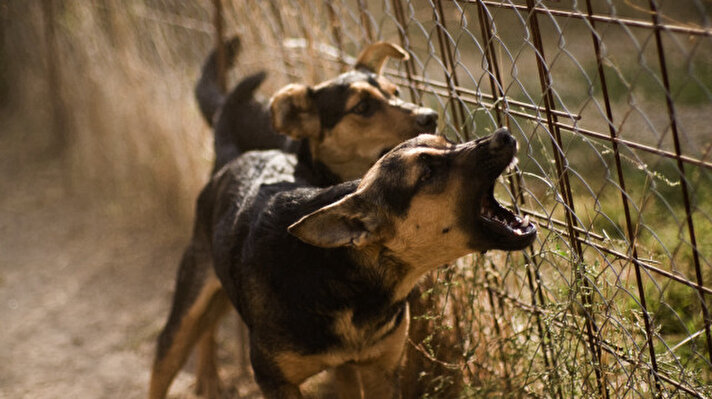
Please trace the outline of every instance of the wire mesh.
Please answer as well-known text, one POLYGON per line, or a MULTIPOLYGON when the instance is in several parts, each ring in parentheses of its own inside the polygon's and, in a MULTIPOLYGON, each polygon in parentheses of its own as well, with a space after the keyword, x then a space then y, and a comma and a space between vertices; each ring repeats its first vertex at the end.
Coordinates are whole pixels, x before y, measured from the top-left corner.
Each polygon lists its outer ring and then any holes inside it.
MULTIPOLYGON (((488 134, 507 125, 520 143, 518 166, 497 184, 497 198, 528 215, 541 227, 534 246, 520 253, 492 252, 465 258, 429 277, 423 285, 410 340, 409 364, 404 371, 406 397, 534 396, 539 397, 709 397, 712 393, 712 339, 709 311, 712 285, 712 137, 709 126, 712 109, 712 7, 705 1, 556 0, 451 1, 441 0, 301 0, 194 2, 135 0, 120 9, 110 1, 72 7, 107 18, 106 29, 129 29, 140 41, 136 53, 146 61, 169 69, 187 65, 195 71, 214 39, 215 4, 220 4, 224 35, 240 34, 244 46, 232 81, 256 69, 269 70, 265 94, 290 81, 318 82, 345 70, 362 47, 378 39, 399 43, 412 57, 402 64, 390 63, 385 72, 411 100, 439 110, 442 133, 461 141, 488 134)), ((77 28, 64 23, 64 33, 77 28)))

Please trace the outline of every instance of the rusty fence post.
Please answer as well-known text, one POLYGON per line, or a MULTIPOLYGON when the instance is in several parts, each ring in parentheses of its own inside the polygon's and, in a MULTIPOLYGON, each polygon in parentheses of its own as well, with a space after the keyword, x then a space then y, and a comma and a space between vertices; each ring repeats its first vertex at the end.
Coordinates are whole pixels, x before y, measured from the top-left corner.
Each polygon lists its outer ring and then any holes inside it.
POLYGON ((224 43, 224 34, 223 11, 221 0, 213 0, 214 13, 213 14, 213 21, 215 32, 215 40, 217 67, 218 76, 217 77, 219 86, 223 93, 227 91, 226 74, 226 57, 224 43))
MULTIPOLYGON (((681 181, 681 187, 686 216, 686 220, 695 269, 698 287, 704 286, 704 282, 701 269, 700 257, 693 219, 691 201, 689 191, 689 182, 686 176, 685 165, 681 158, 682 153, 677 121, 676 111, 671 93, 671 87, 661 35, 661 24, 657 6, 655 0, 649 0, 649 3, 653 24, 658 57, 662 79, 665 91, 666 102, 676 157, 677 166, 681 181)), ((710 330, 710 326, 712 322, 703 290, 698 289, 703 315, 707 349, 710 362, 712 362, 712 334, 710 330)))
MULTIPOLYGON (((405 13, 401 0, 392 0, 392 3, 395 15, 398 25, 398 31, 402 47, 408 52, 411 53, 410 39, 408 31, 408 25, 406 20, 405 13)), ((405 69, 407 78, 409 85, 409 89, 411 97, 411 101, 418 103, 422 105, 420 93, 416 89, 413 77, 415 73, 415 65, 414 56, 411 55, 408 60, 405 61, 405 69)))
POLYGON ((340 74, 344 72, 348 69, 345 61, 344 57, 343 34, 340 21, 336 11, 333 4, 331 0, 325 0, 324 4, 327 10, 329 17, 331 32, 333 38, 335 43, 338 50, 338 58, 339 68, 340 74))
POLYGON ((597 62, 597 71, 600 80, 610 138, 614 156, 618 181, 621 192, 621 199, 624 211, 629 242, 628 248, 635 271, 638 292, 643 310, 644 326, 646 331, 648 347, 652 366, 651 373, 655 381, 656 395, 659 396, 661 388, 659 379, 657 375, 658 371, 656 356, 652 340, 653 333, 646 301, 636 244, 636 230, 633 225, 621 159, 618 143, 616 139, 618 135, 614 122, 612 109, 606 77, 603 67, 603 58, 601 50, 601 40, 596 31, 596 23, 593 17, 593 9, 590 0, 586 0, 587 12, 592 30, 591 34, 597 62))
POLYGON ((443 10, 442 0, 435 0, 433 10, 441 56, 445 67, 445 78, 447 82, 454 125, 457 135, 462 134, 466 139, 470 138, 469 128, 467 125, 467 114, 464 105, 459 99, 457 91, 459 87, 459 82, 455 63, 453 50, 450 43, 446 22, 446 17, 443 10))
MULTIPOLYGON (((482 0, 477 0, 477 9, 482 38, 484 43, 485 58, 487 62, 487 68, 493 99, 495 115, 499 126, 505 125, 509 127, 509 121, 507 99, 503 89, 503 82, 494 44, 494 39, 492 35, 494 22, 482 0)), ((536 326, 542 341, 542 354, 545 367, 552 373, 556 384, 556 393, 559 398, 563 398, 557 359, 551 347, 552 338, 549 329, 545 329, 538 311, 535 315, 536 326)), ((531 292, 531 301, 533 306, 545 306, 545 300, 541 283, 541 278, 532 247, 523 251, 524 260, 527 265, 527 279, 529 288, 531 292)), ((521 171, 518 166, 515 168, 516 178, 508 178, 511 192, 514 196, 513 205, 518 212, 520 203, 524 205, 524 198, 522 186, 521 171)))
POLYGON ((575 254, 576 276, 583 288, 581 295, 584 308, 586 331, 599 393, 602 397, 609 398, 609 394, 602 368, 602 352, 598 329, 593 315, 585 307, 590 309, 594 306, 590 285, 582 269, 584 264, 583 251, 577 229, 578 225, 572 191, 568 176, 568 166, 563 149, 561 135, 556 114, 552 111, 556 108, 552 88, 551 76, 547 66, 541 32, 533 0, 527 0, 528 20, 534 43, 537 64, 542 94, 546 111, 547 123, 550 131, 559 188, 565 208, 567 229, 572 248, 575 254))

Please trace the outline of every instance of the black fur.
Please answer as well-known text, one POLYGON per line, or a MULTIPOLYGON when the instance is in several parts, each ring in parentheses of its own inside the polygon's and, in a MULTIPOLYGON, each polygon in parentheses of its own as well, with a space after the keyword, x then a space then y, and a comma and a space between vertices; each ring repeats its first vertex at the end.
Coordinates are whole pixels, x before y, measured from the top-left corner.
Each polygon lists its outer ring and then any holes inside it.
POLYGON ((254 171, 262 167, 265 174, 269 170, 268 161, 287 156, 273 151, 259 153, 249 153, 227 166, 206 189, 210 192, 228 186, 237 188, 218 200, 217 212, 211 220, 217 220, 213 252, 216 272, 228 296, 243 317, 252 333, 273 345, 282 346, 289 342, 288 349, 304 354, 320 353, 342 344, 331 331, 332 317, 338 311, 353 309, 355 323, 381 325, 394 317, 404 306, 403 302, 391 303, 390 287, 384 287, 380 276, 354 262, 346 248, 322 249, 304 243, 288 233, 287 227, 306 215, 355 191, 358 181, 344 183, 328 188, 319 188, 300 182, 288 182, 292 178, 286 168, 279 172, 287 182, 268 184, 252 183, 251 188, 245 185, 246 168, 254 171), (247 292, 255 296, 269 296, 269 300, 254 302, 263 304, 260 308, 240 302, 247 292))
MULTIPOLYGON (((195 89, 195 94, 201 113, 208 124, 212 126, 215 115, 222 106, 224 101, 225 96, 224 89, 219 86, 217 52, 214 52, 209 55, 204 64, 201 75, 195 89)), ((229 67, 233 65, 237 54, 240 48, 240 41, 238 37, 234 37, 225 44, 225 66, 229 67)))

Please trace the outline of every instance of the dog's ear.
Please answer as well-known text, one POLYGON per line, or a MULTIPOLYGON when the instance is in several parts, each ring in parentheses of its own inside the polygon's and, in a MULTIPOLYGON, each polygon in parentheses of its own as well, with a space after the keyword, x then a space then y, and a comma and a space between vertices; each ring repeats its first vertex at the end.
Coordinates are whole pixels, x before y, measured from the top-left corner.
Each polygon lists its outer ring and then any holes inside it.
POLYGON ((375 207, 365 206, 362 200, 355 193, 303 217, 288 228, 290 233, 308 244, 325 248, 332 248, 344 246, 361 247, 376 240, 378 228, 381 224, 375 207))
POLYGON ((320 122, 313 98, 313 93, 310 87, 300 84, 289 84, 278 91, 270 100, 270 107, 273 127, 276 131, 289 136, 295 139, 312 138, 318 136, 320 131, 320 122))
POLYGON ((357 59, 354 69, 365 69, 371 72, 379 74, 388 57, 391 57, 402 60, 408 60, 409 56, 407 52, 399 46, 386 42, 376 42, 363 50, 357 59))

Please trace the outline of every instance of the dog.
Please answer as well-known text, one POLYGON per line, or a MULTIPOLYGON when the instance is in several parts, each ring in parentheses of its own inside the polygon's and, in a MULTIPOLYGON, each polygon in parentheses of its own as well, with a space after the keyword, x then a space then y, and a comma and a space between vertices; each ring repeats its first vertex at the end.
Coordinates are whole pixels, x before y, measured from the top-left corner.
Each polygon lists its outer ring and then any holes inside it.
MULTIPOLYGON (((493 195, 495 180, 514 160, 518 143, 504 128, 489 137, 457 145, 440 136, 424 134, 400 144, 377 161, 361 179, 322 188, 295 178, 296 157, 276 150, 243 153, 219 171, 200 193, 192 248, 206 248, 226 298, 237 309, 250 331, 250 356, 255 378, 265 398, 302 398, 299 385, 308 378, 324 370, 332 369, 342 398, 400 398, 398 377, 409 325, 408 295, 423 274, 466 254, 494 249, 519 250, 531 245, 538 231, 534 225, 501 206, 493 195)), ((169 321, 162 335, 173 339, 160 340, 153 377, 165 375, 180 355, 187 337, 207 324, 221 304, 204 274, 179 274, 172 314, 182 314, 173 324, 169 321)))
MULTIPOLYGON (((434 133, 437 126, 438 115, 434 110, 401 100, 396 86, 381 75, 381 69, 389 57, 404 60, 409 58, 408 53, 398 46, 387 42, 377 42, 364 49, 358 57, 352 70, 314 86, 290 84, 278 91, 267 104, 255 99, 254 93, 264 80, 267 74, 260 72, 249 76, 240 81, 228 96, 224 94, 218 84, 217 53, 213 52, 206 61, 195 91, 198 104, 204 118, 214 129, 214 144, 216 157, 213 173, 243 152, 254 150, 277 149, 298 154, 302 165, 323 184, 332 184, 359 178, 383 154, 403 141, 422 133, 434 133)), ((232 66, 240 47, 240 39, 236 37, 226 42, 225 51, 228 66, 232 66)))
MULTIPOLYGON (((401 142, 420 133, 435 132, 438 116, 434 110, 399 100, 396 86, 379 74, 388 57, 407 59, 407 53, 396 45, 380 42, 367 47, 359 56, 352 70, 312 87, 300 84, 291 84, 278 91, 267 104, 255 99, 253 94, 267 75, 259 73, 243 78, 227 96, 218 85, 217 55, 215 51, 206 59, 195 93, 203 117, 213 127, 216 157, 213 174, 228 162, 251 150, 279 149, 283 152, 296 155, 295 178, 321 187, 362 176, 378 157, 401 142)), ((217 322, 229 306, 220 284, 212 270, 211 257, 207 247, 198 244, 195 237, 184 253, 178 272, 176 292, 181 291, 181 281, 195 279, 210 288, 201 292, 200 306, 192 308, 192 314, 186 314, 180 298, 176 295, 169 320, 158 340, 158 352, 167 347, 172 348, 170 360, 154 366, 150 387, 150 398, 164 398, 172 380, 194 346, 198 345, 198 358, 196 391, 208 397, 217 397, 220 387, 215 358, 216 345, 214 336, 217 322), (183 330, 176 338, 172 333, 186 316, 191 329, 183 330)), ((240 46, 238 37, 226 42, 225 52, 228 66, 232 66, 240 46)), ((195 223, 203 216, 198 211, 195 223)))

